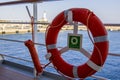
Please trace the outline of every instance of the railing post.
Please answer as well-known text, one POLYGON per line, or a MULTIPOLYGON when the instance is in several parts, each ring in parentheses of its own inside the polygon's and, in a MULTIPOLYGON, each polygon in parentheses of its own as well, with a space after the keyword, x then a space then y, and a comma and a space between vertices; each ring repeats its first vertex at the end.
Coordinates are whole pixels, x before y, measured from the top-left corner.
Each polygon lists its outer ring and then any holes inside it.
MULTIPOLYGON (((33 19, 34 17, 33 23, 36 23, 37 21, 37 3, 35 3, 37 2, 33 3, 33 19)), ((37 24, 33 24, 34 31, 33 32, 33 42, 36 43, 37 41, 37 24)), ((36 74, 36 69, 34 67, 34 76, 37 77, 36 74)), ((37 45, 35 45, 36 50, 38 53, 37 45)))

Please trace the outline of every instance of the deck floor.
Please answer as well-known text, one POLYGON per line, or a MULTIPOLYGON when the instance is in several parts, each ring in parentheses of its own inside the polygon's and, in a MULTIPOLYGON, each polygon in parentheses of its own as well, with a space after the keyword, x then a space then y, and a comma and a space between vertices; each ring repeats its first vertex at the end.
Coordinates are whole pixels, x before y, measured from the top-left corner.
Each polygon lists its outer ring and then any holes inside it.
POLYGON ((0 66, 0 80, 34 80, 34 78, 32 78, 32 77, 25 74, 23 74, 19 72, 8 68, 3 66, 0 66))

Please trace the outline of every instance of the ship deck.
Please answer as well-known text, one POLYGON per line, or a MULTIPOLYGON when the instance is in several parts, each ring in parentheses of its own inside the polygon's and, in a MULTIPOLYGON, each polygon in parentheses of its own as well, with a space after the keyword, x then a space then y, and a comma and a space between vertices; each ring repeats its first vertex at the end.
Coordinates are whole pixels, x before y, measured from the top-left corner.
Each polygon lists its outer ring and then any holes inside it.
POLYGON ((18 63, 11 62, 9 61, 3 60, 1 64, 1 60, 0 63, 0 80, 66 80, 66 78, 61 76, 57 74, 51 73, 46 71, 42 71, 44 72, 36 79, 35 78, 33 72, 34 74, 33 69, 34 68, 26 66, 18 64, 18 63))
POLYGON ((17 71, 4 66, 0 66, 0 80, 22 80, 20 79, 25 80, 34 80, 34 78, 30 76, 17 71))

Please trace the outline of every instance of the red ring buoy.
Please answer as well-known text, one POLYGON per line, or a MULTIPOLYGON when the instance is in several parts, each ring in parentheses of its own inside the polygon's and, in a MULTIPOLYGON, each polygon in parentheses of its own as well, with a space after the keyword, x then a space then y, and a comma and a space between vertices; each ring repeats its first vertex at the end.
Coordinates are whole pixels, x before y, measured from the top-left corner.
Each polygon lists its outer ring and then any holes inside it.
POLYGON ((63 25, 67 24, 66 17, 69 17, 65 14, 66 12, 64 11, 60 13, 60 14, 56 16, 54 20, 53 20, 51 24, 48 28, 46 35, 46 45, 48 53, 48 54, 51 53, 51 55, 50 59, 57 70, 58 70, 65 75, 71 77, 75 78, 76 77, 81 78, 85 78, 92 75, 93 74, 98 71, 98 70, 104 63, 106 59, 108 52, 108 47, 109 43, 107 39, 107 32, 102 23, 95 14, 93 14, 90 10, 82 8, 73 8, 66 11, 72 11, 73 15, 73 21, 80 22, 87 26, 87 27, 90 31, 93 37, 94 41, 94 47, 93 52, 89 60, 85 63, 76 67, 70 64, 69 64, 62 59, 60 53, 60 51, 56 48, 57 38, 58 34, 60 30, 63 26, 63 25))

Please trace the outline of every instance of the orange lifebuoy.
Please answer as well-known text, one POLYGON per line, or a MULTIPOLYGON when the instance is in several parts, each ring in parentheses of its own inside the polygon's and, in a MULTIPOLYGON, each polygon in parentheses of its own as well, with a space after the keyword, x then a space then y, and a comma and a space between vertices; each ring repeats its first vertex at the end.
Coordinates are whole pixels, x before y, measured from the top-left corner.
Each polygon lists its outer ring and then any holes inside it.
POLYGON ((25 40, 25 44, 29 51, 30 52, 33 63, 37 72, 36 76, 37 75, 38 75, 42 73, 43 71, 43 69, 40 63, 39 58, 37 54, 37 52, 35 48, 34 44, 31 40, 27 40, 26 42, 25 40))
POLYGON ((71 8, 73 9, 66 10, 62 12, 58 15, 57 15, 48 28, 46 35, 46 45, 48 53, 49 54, 50 52, 51 56, 50 59, 57 70, 58 70, 65 75, 74 78, 85 78, 92 75, 93 74, 99 70, 103 65, 106 59, 108 53, 108 49, 109 43, 107 39, 107 32, 102 23, 96 15, 89 10, 84 8, 71 8), (69 16, 66 15, 66 11, 71 11, 73 15, 73 21, 78 22, 80 22, 87 26, 87 27, 90 31, 93 37, 94 41, 94 48, 92 54, 90 58, 87 62, 83 64, 78 66, 74 66, 70 64, 63 60, 60 54, 60 52, 56 47, 57 40, 58 34, 61 28, 66 24, 67 24, 67 20, 65 19, 69 16))

